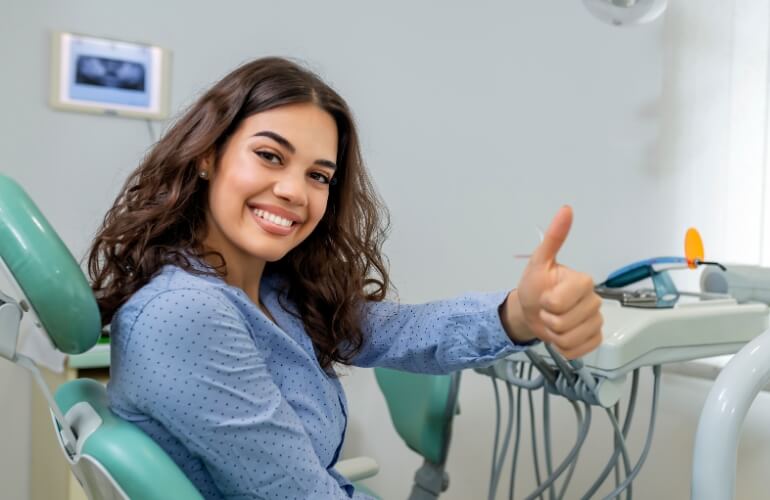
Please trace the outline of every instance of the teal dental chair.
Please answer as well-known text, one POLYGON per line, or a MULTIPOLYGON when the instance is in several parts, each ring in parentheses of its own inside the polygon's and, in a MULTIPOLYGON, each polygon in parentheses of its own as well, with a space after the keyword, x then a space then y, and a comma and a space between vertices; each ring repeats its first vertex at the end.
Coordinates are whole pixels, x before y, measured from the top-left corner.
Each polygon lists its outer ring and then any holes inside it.
POLYGON ((445 468, 451 437, 453 418, 459 411, 458 400, 460 372, 456 372, 450 375, 427 375, 407 373, 388 369, 376 368, 375 375, 379 386, 385 398, 394 427, 407 446, 424 458, 423 464, 416 472, 409 500, 434 500, 449 487, 449 477, 445 468))
MULTIPOLYGON (((71 355, 83 353, 95 345, 101 335, 101 324, 97 305, 86 278, 72 255, 32 201, 18 184, 6 176, 0 175, 0 274, 4 269, 13 289, 0 291, 0 356, 29 370, 48 402, 57 438, 73 473, 90 499, 109 500, 165 500, 172 498, 191 500, 203 498, 183 473, 158 445, 134 425, 118 418, 109 410, 105 386, 93 380, 79 379, 65 383, 52 396, 39 370, 31 359, 17 352, 22 315, 30 315, 35 325, 44 331, 58 350, 71 355)), ((376 474, 378 466, 372 459, 361 457, 338 462, 336 469, 353 482, 376 474)))
POLYGON ((6 176, 0 175, 0 261, 8 278, 17 290, 0 290, 0 356, 29 370, 49 404, 57 437, 72 471, 90 499, 136 499, 159 500, 168 498, 172 491, 175 498, 202 499, 199 493, 176 465, 159 446, 135 426, 118 418, 109 410, 104 385, 89 379, 78 379, 62 385, 53 397, 34 362, 16 351, 22 315, 31 315, 34 323, 45 331, 55 347, 66 354, 81 354, 96 344, 102 332, 98 308, 87 281, 76 261, 35 205, 18 184, 6 176))

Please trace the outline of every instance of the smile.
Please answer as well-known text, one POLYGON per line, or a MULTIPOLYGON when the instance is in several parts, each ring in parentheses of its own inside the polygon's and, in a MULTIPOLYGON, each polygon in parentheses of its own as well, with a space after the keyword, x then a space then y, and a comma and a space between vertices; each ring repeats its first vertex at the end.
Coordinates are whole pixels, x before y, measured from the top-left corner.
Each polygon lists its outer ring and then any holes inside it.
POLYGON ((274 224, 284 227, 288 228, 292 226, 293 222, 290 220, 271 213, 261 209, 253 210, 254 215, 260 218, 268 221, 274 224))
POLYGON ((253 209, 251 212, 257 225, 265 232, 274 236, 287 236, 295 232, 300 223, 296 222, 261 209, 253 209))

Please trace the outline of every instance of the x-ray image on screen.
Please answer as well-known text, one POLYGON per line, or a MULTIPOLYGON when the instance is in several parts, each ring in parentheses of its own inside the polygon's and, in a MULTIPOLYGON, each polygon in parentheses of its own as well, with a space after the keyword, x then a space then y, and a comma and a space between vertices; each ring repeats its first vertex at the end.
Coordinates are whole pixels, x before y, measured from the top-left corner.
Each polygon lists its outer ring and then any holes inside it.
POLYGON ((73 99, 117 104, 131 106, 147 106, 149 102, 149 95, 146 91, 146 79, 150 76, 150 47, 123 43, 113 43, 99 39, 74 38, 71 45, 71 65, 70 76, 72 83, 69 96, 73 99))
POLYGON ((83 55, 77 58, 76 67, 75 82, 79 84, 145 92, 145 67, 137 62, 125 61, 109 58, 83 55))

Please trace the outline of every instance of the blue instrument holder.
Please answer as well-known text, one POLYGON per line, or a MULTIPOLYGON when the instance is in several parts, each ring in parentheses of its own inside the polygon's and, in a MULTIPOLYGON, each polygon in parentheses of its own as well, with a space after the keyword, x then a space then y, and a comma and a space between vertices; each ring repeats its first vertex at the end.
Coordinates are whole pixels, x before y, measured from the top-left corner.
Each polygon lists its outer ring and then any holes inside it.
POLYGON ((623 306, 645 308, 672 308, 681 296, 668 272, 673 269, 683 269, 688 267, 687 259, 680 257, 657 257, 636 262, 623 267, 614 272, 602 283, 596 286, 596 292, 603 297, 619 300, 623 306), (623 288, 641 281, 649 277, 653 284, 653 290, 643 289, 623 290, 623 288))

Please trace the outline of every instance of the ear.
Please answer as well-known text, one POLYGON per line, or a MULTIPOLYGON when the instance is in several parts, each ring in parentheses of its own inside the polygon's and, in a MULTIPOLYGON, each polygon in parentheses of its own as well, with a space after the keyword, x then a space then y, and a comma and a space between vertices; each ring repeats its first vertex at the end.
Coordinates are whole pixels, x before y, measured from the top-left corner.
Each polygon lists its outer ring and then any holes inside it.
POLYGON ((205 169, 209 171, 209 172, 213 172, 213 168, 215 164, 215 158, 216 154, 213 150, 203 155, 199 162, 198 169, 205 169))
POLYGON ((215 159, 216 156, 214 151, 204 154, 198 161, 195 169, 196 171, 196 175, 207 181, 214 177, 215 173, 214 171, 215 159))

